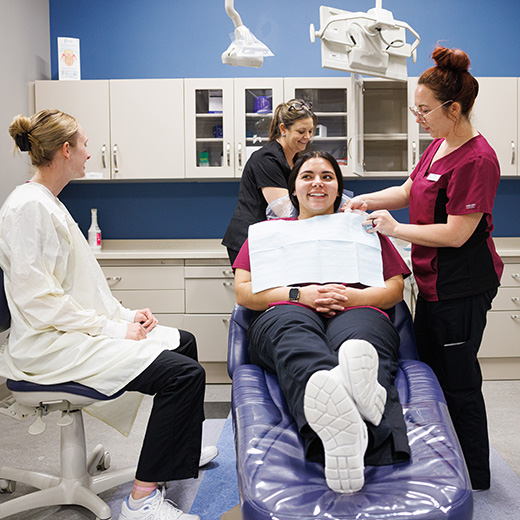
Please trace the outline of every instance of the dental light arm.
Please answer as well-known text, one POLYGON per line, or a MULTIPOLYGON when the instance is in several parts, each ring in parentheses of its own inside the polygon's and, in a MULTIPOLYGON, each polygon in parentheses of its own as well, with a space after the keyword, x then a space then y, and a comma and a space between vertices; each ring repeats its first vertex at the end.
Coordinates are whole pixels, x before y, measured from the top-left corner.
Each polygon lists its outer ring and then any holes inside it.
POLYGON ((312 23, 310 27, 310 37, 312 44, 318 36, 322 41, 322 66, 335 69, 399 80, 407 80, 406 59, 411 56, 414 62, 416 61, 416 49, 420 42, 419 34, 410 27, 407 23, 394 20, 392 12, 381 8, 382 0, 376 0, 376 7, 365 13, 344 11, 324 6, 320 6, 320 15, 321 29, 317 32, 312 23), (415 36, 415 40, 411 45, 406 42, 406 34, 407 30, 415 36))
POLYGON ((258 68, 262 66, 264 56, 274 56, 268 47, 258 40, 243 23, 239 14, 234 8, 234 0, 225 0, 225 6, 226 12, 233 22, 235 26, 234 39, 229 47, 222 55, 222 63, 237 66, 246 66, 258 68))

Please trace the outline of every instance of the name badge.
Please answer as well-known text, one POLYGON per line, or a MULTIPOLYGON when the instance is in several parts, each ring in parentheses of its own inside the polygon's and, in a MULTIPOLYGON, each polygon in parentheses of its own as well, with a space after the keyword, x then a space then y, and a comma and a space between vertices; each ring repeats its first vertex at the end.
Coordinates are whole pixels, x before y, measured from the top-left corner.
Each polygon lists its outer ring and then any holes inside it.
POLYGON ((438 181, 441 176, 440 174, 431 173, 427 176, 427 180, 434 182, 438 181))

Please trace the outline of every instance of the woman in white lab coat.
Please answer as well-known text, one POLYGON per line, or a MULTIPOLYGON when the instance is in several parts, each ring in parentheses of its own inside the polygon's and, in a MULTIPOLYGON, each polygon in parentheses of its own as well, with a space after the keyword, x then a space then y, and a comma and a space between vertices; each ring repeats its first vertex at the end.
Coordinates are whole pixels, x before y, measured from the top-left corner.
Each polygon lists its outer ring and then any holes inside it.
POLYGON ((195 338, 188 332, 160 326, 149 309, 130 310, 125 308, 112 296, 103 274, 83 235, 67 210, 57 197, 70 180, 83 178, 89 156, 85 131, 74 118, 57 110, 44 110, 29 118, 17 115, 9 129, 18 149, 28 153, 35 170, 30 181, 17 187, 9 196, 0 210, 0 266, 4 272, 6 294, 12 318, 9 342, 0 356, 0 376, 46 384, 76 381, 111 396, 121 390, 135 391, 155 396, 154 403, 137 469, 133 493, 123 503, 120 519, 140 518, 145 511, 154 510, 153 518, 171 518, 188 520, 199 517, 185 514, 163 499, 156 482, 198 477, 201 443, 205 374, 198 362, 195 338))

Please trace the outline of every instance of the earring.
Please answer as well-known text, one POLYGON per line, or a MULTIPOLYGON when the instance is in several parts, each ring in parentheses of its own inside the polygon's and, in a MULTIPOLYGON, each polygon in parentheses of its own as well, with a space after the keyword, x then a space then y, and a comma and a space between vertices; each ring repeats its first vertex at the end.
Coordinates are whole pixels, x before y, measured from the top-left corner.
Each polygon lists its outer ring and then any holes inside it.
POLYGON ((285 137, 285 134, 282 134, 282 137, 285 137))

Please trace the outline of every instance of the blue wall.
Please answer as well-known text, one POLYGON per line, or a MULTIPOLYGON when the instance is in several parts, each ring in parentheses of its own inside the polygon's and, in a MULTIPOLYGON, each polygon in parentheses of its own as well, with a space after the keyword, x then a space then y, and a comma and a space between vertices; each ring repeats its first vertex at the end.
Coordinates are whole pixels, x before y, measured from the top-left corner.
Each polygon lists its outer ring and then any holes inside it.
MULTIPOLYGON (((57 80, 57 36, 80 37, 82 79, 124 79, 128 78, 342 76, 340 72, 321 68, 319 39, 313 46, 309 39, 309 23, 319 27, 319 6, 324 3, 341 9, 364 12, 375 6, 375 0, 262 0, 235 0, 235 7, 247 27, 274 52, 274 57, 266 58, 261 69, 230 67, 221 63, 220 55, 229 45, 234 26, 225 12, 223 0, 49 0, 52 71, 52 78, 57 80)), ((79 183, 66 187, 61 197, 85 232, 88 227, 91 207, 97 207, 104 238, 221 238, 235 206, 238 189, 238 182, 201 183, 161 182, 157 183, 79 183)), ((520 40, 517 27, 520 16, 520 3, 507 0, 439 0, 434 3, 405 0, 383 0, 383 7, 393 12, 395 19, 408 22, 421 36, 416 65, 410 62, 407 73, 415 77, 431 65, 429 56, 437 41, 447 46, 465 49, 472 61, 472 73, 476 76, 520 76, 520 65, 509 57, 520 55, 520 40)), ((510 217, 520 202, 520 182, 516 179, 503 179, 495 203, 495 236, 520 236, 520 219, 510 217)), ((359 194, 402 182, 352 180, 346 186, 359 194)), ((406 220, 406 212, 400 212, 397 217, 406 220)))

